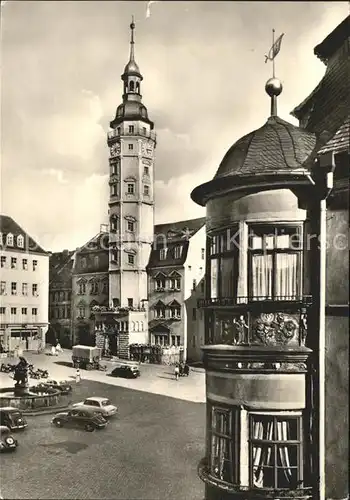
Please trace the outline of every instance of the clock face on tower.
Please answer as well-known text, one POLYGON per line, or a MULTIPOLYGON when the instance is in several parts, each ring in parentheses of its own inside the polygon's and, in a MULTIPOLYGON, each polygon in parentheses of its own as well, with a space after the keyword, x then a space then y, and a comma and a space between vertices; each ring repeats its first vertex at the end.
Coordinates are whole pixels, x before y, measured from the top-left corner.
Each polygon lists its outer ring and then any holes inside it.
POLYGON ((151 156, 153 151, 153 142, 151 141, 144 141, 142 144, 142 154, 147 156, 151 156))
POLYGON ((118 143, 113 144, 110 148, 110 155, 112 156, 116 156, 120 154, 121 148, 120 143, 116 142, 118 143))

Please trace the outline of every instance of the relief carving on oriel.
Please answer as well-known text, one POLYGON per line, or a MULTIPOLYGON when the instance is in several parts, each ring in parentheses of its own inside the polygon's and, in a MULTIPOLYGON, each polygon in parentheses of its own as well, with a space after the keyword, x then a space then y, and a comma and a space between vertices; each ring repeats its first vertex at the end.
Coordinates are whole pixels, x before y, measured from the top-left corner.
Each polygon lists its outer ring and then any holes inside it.
POLYGON ((248 343, 248 337, 249 327, 247 322, 247 318, 243 315, 238 315, 233 317, 219 318, 216 319, 216 335, 219 334, 219 337, 216 342, 229 345, 243 345, 248 343))
POLYGON ((276 345, 297 344, 299 343, 300 321, 300 314, 293 314, 278 312, 276 313, 260 313, 257 317, 253 318, 252 324, 251 341, 253 344, 276 345))

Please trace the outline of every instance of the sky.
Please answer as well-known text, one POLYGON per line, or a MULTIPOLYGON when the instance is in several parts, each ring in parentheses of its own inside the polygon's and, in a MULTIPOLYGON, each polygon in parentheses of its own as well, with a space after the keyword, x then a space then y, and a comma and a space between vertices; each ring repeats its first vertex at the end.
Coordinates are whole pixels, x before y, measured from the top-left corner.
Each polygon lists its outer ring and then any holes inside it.
POLYGON ((349 2, 214 2, 162 1, 151 3, 151 17, 146 17, 147 1, 15 1, 7 0, 1 7, 1 158, 0 212, 13 217, 45 250, 56 251, 80 247, 99 232, 100 225, 108 221, 108 149, 106 139, 109 123, 122 99, 121 73, 128 60, 131 15, 135 16, 135 58, 143 75, 142 96, 157 133, 155 198, 155 221, 161 223, 204 216, 206 210, 191 201, 190 194, 193 188, 213 177, 225 153, 239 138, 264 124, 269 114, 269 99, 264 90, 266 80, 271 77, 271 64, 263 61, 271 46, 272 28, 279 34, 285 33, 280 52, 276 59, 276 76, 281 79, 284 89, 278 101, 278 116, 297 125, 297 121, 288 113, 308 96, 323 76, 325 67, 312 51, 349 13, 349 2))

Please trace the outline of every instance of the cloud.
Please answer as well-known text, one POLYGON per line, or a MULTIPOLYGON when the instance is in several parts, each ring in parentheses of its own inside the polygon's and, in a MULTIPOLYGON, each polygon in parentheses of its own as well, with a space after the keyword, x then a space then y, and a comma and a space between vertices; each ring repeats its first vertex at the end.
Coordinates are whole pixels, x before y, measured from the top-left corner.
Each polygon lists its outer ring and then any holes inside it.
POLYGON ((156 168, 156 218, 157 222, 203 215, 203 210, 191 201, 189 195, 195 186, 212 178, 228 148, 241 137, 264 124, 269 114, 269 101, 263 88, 271 73, 271 66, 264 63, 264 55, 271 45, 271 35, 265 21, 285 35, 276 63, 277 74, 283 82, 284 90, 278 101, 279 116, 295 123, 289 113, 317 85, 326 67, 313 55, 313 48, 348 15, 347 2, 281 2, 277 10, 272 2, 191 2, 189 12, 184 13, 184 2, 162 2, 149 21, 145 20, 145 3, 141 2, 8 2, 2 20, 2 55, 1 110, 2 138, 1 151, 2 211, 11 215, 46 248, 56 249, 81 245, 96 233, 108 210, 108 150, 106 139, 108 125, 122 99, 122 83, 119 77, 128 59, 130 14, 136 13, 136 59, 143 75, 142 88, 143 100, 157 131, 156 168))
POLYGON ((52 168, 50 169, 45 169, 40 172, 45 175, 49 175, 53 177, 57 180, 58 183, 62 184, 66 184, 68 181, 64 178, 64 174, 61 170, 57 170, 57 169, 52 168))

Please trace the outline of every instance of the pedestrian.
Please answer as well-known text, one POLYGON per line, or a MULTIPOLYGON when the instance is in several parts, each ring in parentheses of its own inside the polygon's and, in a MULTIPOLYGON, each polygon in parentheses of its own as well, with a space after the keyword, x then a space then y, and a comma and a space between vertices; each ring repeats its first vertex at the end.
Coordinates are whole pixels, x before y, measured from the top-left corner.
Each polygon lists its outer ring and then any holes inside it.
POLYGON ((63 352, 61 346, 59 342, 57 342, 56 348, 56 352, 59 353, 59 352, 63 352))
POLYGON ((178 380, 179 378, 179 366, 177 365, 176 364, 174 372, 175 374, 175 379, 178 380))
POLYGON ((78 368, 77 367, 75 378, 77 384, 80 383, 81 379, 80 369, 78 368))
POLYGON ((51 350, 51 354, 52 356, 56 356, 56 349, 55 345, 52 345, 51 350))

